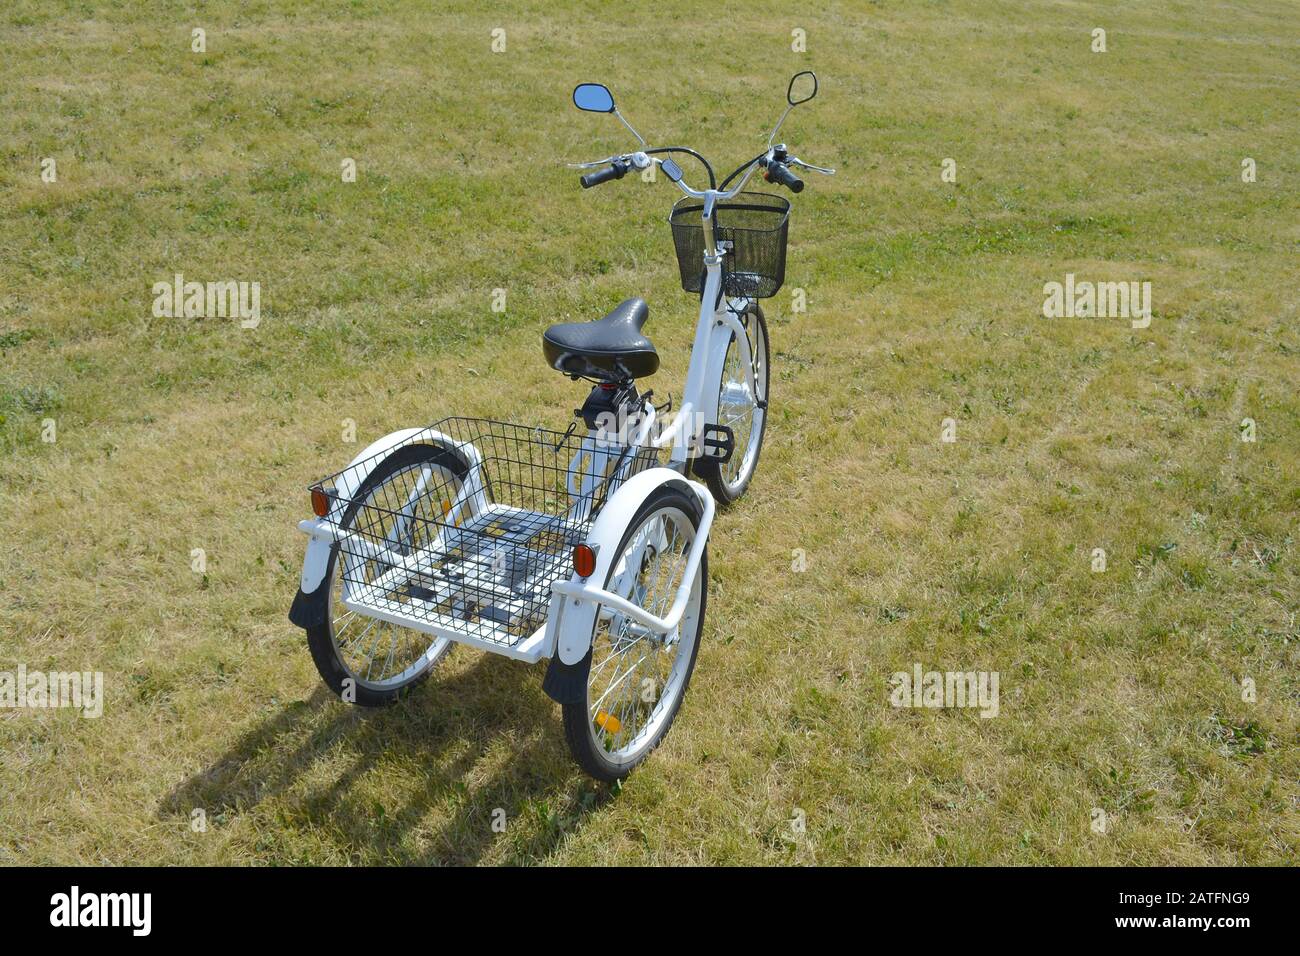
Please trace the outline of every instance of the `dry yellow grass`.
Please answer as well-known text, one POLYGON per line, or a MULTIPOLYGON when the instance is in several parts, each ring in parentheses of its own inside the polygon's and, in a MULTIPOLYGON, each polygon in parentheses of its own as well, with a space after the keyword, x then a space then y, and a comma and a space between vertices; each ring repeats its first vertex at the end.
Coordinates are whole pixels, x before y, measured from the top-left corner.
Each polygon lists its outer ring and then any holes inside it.
POLYGON ((0 666, 104 671, 105 715, 0 710, 0 861, 68 863, 1278 863, 1297 853, 1300 427, 1297 381, 1296 23, 1287 3, 885 2, 729 17, 722 48, 688 30, 704 13, 686 2, 624 8, 608 21, 566 4, 325 3, 283 14, 272 4, 54 4, 19 1, 0 14, 0 528, 0 666), (813 67, 823 95, 791 118, 785 135, 802 156, 841 168, 796 198, 786 290, 770 302, 773 420, 751 493, 715 523, 704 645, 684 708, 664 746, 616 793, 590 784, 570 764, 541 670, 457 648, 437 675, 398 708, 363 714, 328 697, 286 612, 297 582, 307 482, 346 464, 342 419, 355 420, 360 441, 456 412, 563 427, 580 391, 543 366, 538 339, 546 323, 598 315, 627 294, 646 295, 665 369, 650 384, 680 395, 694 306, 678 289, 666 219, 670 189, 627 182, 584 193, 558 160, 592 158, 626 146, 617 124, 570 108, 573 82, 602 78, 643 133, 735 162, 753 153, 791 71, 813 67), (150 286, 175 274, 261 282, 262 324, 152 318, 150 286), (1070 273, 1099 280, 1151 280, 1156 314, 1146 331, 1118 319, 1042 319, 1042 285, 1070 273), (913 667, 1000 672, 1001 716, 892 709, 888 678, 913 667), (192 27, 207 29, 208 53, 190 53, 192 27), (1108 29, 1108 53, 1089 51, 1095 26, 1108 29), (358 160, 358 182, 340 182, 342 158, 358 160), (40 181, 45 156, 57 158, 58 183, 40 181), (808 53, 790 52, 793 28, 807 30, 808 53), (958 161, 957 184, 939 181, 945 157, 958 161), (808 312, 791 312, 792 287, 807 290, 808 312), (489 310, 496 287, 509 292, 505 316, 489 310), (1242 158, 1257 160, 1258 182, 1241 182, 1242 158), (207 574, 191 572, 191 549, 206 550, 207 574), (1242 418, 1257 422, 1257 442, 1239 441, 1242 418), (507 30, 506 53, 489 52, 495 27, 507 30), (1106 573, 1089 570, 1095 547, 1108 551, 1106 573), (1089 827, 1095 807, 1109 814, 1107 834, 1089 827), (40 441, 44 419, 57 421, 57 443, 40 441), (959 440, 939 441, 949 416, 959 440))

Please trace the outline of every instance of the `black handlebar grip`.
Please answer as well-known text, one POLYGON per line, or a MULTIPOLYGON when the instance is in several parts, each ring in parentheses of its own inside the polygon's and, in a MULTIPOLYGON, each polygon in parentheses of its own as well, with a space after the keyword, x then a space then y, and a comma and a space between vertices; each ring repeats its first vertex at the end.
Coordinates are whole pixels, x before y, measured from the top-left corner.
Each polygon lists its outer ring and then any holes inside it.
POLYGON ((767 165, 765 176, 766 180, 785 186, 795 193, 801 192, 804 187, 803 181, 783 164, 773 161, 767 165))
POLYGON ((585 189, 593 187, 614 179, 621 179, 626 174, 626 168, 616 163, 603 169, 582 175, 580 179, 581 186, 585 189))

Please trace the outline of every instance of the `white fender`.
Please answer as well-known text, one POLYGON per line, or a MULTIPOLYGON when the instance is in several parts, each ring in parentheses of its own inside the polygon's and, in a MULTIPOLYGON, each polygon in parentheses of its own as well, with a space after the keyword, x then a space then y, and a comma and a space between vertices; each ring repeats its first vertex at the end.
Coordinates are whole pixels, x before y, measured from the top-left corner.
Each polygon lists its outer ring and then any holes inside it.
MULTIPOLYGON (((600 511, 586 540, 596 551, 596 569, 590 577, 583 578, 574 573, 568 582, 576 586, 593 583, 603 588, 613 564, 617 560, 619 545, 636 513, 652 493, 664 485, 676 484, 700 498, 702 512, 711 512, 712 500, 706 487, 667 467, 656 467, 637 474, 622 484, 600 511)), ((567 596, 557 592, 553 596, 552 613, 548 616, 559 658, 565 664, 577 664, 587 655, 594 630, 598 605, 590 601, 567 596)))
MULTIPOLYGON (((717 422, 719 417, 719 388, 724 370, 728 348, 733 334, 737 341, 741 366, 747 373, 746 379, 751 392, 755 386, 752 377, 752 356, 745 327, 728 306, 715 314, 715 321, 718 326, 717 334, 711 336, 707 380, 708 385, 704 391, 701 410, 707 417, 707 422, 717 422)), ((729 300, 729 307, 743 308, 744 300, 729 300)))
MULTIPOLYGON (((376 467, 394 450, 407 443, 415 436, 423 434, 429 437, 442 437, 437 435, 432 435, 424 428, 407 428, 389 434, 373 442, 359 453, 339 476, 335 486, 337 493, 336 508, 345 507, 372 470, 376 467)), ((301 590, 308 595, 316 591, 324 577, 332 544, 331 538, 308 531, 309 537, 300 583, 301 590)), ((314 522, 304 522, 299 526, 310 525, 314 522)))
MULTIPOLYGON (((689 423, 688 441, 679 449, 674 451, 673 463, 687 462, 688 448, 695 448, 695 453, 700 454, 701 426, 706 423, 716 423, 719 418, 719 387, 725 367, 727 350, 733 334, 738 338, 741 354, 742 368, 752 368, 752 360, 744 327, 728 307, 724 306, 708 319, 706 346, 708 352, 699 382, 688 379, 684 395, 690 406, 693 421, 689 423)), ((744 300, 729 299, 727 304, 737 309, 743 309, 744 300)), ((697 328, 697 343, 701 333, 697 328)), ((684 403, 682 412, 687 411, 684 403)))

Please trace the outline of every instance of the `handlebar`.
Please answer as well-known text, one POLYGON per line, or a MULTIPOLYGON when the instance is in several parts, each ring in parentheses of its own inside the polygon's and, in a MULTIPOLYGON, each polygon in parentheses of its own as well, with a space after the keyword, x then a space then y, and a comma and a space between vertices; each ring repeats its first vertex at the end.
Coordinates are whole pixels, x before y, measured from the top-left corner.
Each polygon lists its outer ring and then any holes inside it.
POLYGON ((769 160, 765 164, 764 180, 785 186, 795 193, 802 192, 805 183, 789 169, 789 167, 775 160, 769 160))
POLYGON ((624 177, 631 165, 630 161, 627 162, 616 160, 609 166, 600 170, 582 175, 580 179, 581 188, 588 189, 614 179, 620 179, 624 177))
MULTIPOLYGON (((690 197, 704 200, 708 203, 729 200, 741 192, 755 169, 762 167, 764 180, 787 188, 796 193, 802 192, 805 184, 791 167, 811 170, 826 175, 833 175, 836 170, 811 165, 788 153, 784 144, 777 144, 738 168, 724 181, 721 188, 711 188, 706 191, 692 189, 681 178, 680 169, 669 176, 682 192, 690 197), (726 185, 738 176, 742 177, 739 183, 730 190, 726 185)), ((617 156, 591 163, 569 164, 581 168, 604 166, 599 170, 581 175, 580 182, 582 188, 587 189, 625 176, 630 170, 649 168, 652 162, 662 166, 665 161, 649 154, 654 153, 681 152, 703 157, 683 147, 666 147, 658 149, 617 156)))

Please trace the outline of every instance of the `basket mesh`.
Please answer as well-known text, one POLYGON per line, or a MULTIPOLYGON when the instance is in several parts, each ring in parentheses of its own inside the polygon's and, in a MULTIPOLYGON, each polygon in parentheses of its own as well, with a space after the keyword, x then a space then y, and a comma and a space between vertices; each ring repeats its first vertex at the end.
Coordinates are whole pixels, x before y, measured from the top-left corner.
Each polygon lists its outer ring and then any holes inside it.
MULTIPOLYGON (((770 298, 780 289, 784 280, 790 203, 784 197, 754 192, 742 192, 734 200, 718 203, 715 208, 715 242, 732 244, 722 263, 723 292, 730 296, 753 298, 770 298)), ((688 198, 679 201, 674 207, 670 219, 683 290, 697 294, 702 292, 704 243, 702 219, 703 201, 688 198)))
POLYGON ((337 533, 335 588, 346 609, 454 637, 512 646, 544 623, 554 581, 571 576, 571 547, 585 539, 590 524, 620 483, 659 461, 655 449, 600 443, 586 436, 479 419, 451 418, 425 428, 397 446, 315 484, 328 498, 329 514, 321 520, 337 533))

